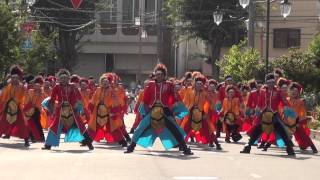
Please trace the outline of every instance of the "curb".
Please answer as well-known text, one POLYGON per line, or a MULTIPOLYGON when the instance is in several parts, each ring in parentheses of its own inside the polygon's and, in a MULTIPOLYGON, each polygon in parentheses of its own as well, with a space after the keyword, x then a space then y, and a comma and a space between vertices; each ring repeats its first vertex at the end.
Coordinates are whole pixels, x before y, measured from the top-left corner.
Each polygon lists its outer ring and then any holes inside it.
POLYGON ((312 130, 311 131, 311 135, 310 133, 311 138, 316 140, 320 141, 320 131, 312 130))

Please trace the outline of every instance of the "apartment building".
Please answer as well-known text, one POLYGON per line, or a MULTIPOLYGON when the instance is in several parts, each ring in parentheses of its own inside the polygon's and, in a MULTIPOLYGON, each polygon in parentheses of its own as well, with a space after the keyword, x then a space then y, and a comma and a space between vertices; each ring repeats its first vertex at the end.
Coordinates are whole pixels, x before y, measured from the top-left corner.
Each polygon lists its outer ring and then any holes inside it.
POLYGON ((83 76, 94 76, 97 80, 102 73, 111 71, 119 74, 123 81, 127 84, 135 85, 135 83, 141 83, 152 71, 154 67, 159 60, 160 47, 158 37, 163 38, 159 31, 158 20, 159 22, 158 14, 159 6, 161 6, 162 0, 106 0, 97 5, 96 20, 95 26, 93 31, 83 37, 81 41, 78 45, 80 50, 79 55, 79 61, 74 69, 75 72, 83 76))

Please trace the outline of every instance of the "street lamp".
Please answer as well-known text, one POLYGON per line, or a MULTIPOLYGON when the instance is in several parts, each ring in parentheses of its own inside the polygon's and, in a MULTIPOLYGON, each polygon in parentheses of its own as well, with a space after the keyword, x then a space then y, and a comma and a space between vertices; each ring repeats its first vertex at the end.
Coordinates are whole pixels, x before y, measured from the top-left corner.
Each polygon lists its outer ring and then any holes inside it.
POLYGON ((250 4, 250 0, 239 0, 239 4, 244 8, 245 8, 250 4))
POLYGON ((285 18, 290 14, 292 5, 287 1, 283 0, 280 5, 280 8, 282 16, 285 18))
POLYGON ((135 17, 135 25, 138 26, 139 26, 139 55, 138 72, 136 80, 138 84, 140 84, 141 76, 141 72, 142 56, 142 39, 146 39, 147 37, 147 32, 143 27, 143 23, 141 22, 141 18, 142 16, 138 17, 135 17))
MULTIPOLYGON (((266 31, 266 56, 265 63, 266 73, 270 72, 269 71, 268 67, 269 65, 269 40, 270 22, 270 9, 271 0, 267 0, 267 8, 266 31)), ((281 15, 285 18, 290 14, 292 5, 287 1, 289 0, 282 0, 280 4, 281 15)), ((245 8, 248 5, 246 4, 250 4, 250 0, 239 0, 240 5, 245 8)))
POLYGON ((219 10, 218 10, 214 12, 213 13, 214 22, 219 26, 222 22, 223 18, 223 12, 219 10))

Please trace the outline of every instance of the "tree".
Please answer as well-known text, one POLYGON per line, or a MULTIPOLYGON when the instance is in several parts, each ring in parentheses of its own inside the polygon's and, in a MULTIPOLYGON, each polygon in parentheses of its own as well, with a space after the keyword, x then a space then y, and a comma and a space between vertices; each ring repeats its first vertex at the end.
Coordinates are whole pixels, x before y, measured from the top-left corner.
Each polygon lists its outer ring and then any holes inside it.
POLYGON ((308 52, 305 52, 301 50, 297 49, 293 48, 295 49, 290 49, 289 53, 280 57, 276 58, 272 61, 272 66, 275 68, 279 68, 283 69, 286 77, 291 80, 298 82, 302 84, 306 91, 319 91, 320 89, 320 73, 319 68, 316 67, 315 63, 315 59, 314 59, 312 54, 308 52))
POLYGON ((233 45, 230 49, 226 55, 224 55, 223 61, 219 63, 219 65, 222 69, 224 73, 224 74, 231 75, 235 81, 236 82, 240 82, 247 81, 254 78, 263 80, 264 76, 264 67, 263 63, 260 62, 260 56, 259 52, 255 49, 251 48, 248 48, 247 43, 246 41, 243 41, 237 45, 233 45))
POLYGON ((308 48, 309 52, 313 55, 315 60, 314 62, 317 68, 320 68, 320 33, 318 33, 310 43, 308 48))
POLYGON ((33 13, 41 21, 45 20, 48 22, 40 23, 41 30, 50 34, 54 31, 57 31, 58 34, 56 42, 56 48, 59 62, 62 67, 72 71, 72 67, 76 64, 78 58, 78 54, 76 46, 79 42, 82 37, 82 32, 86 30, 86 28, 93 24, 93 20, 95 13, 95 4, 96 0, 83 1, 80 7, 76 10, 72 8, 72 4, 70 0, 38 0, 33 6, 33 13))
MULTIPOLYGON (((228 41, 231 39, 236 39, 236 42, 242 38, 238 36, 240 30, 244 30, 244 25, 243 21, 239 21, 240 18, 245 15, 246 12, 238 5, 238 1, 234 0, 167 0, 165 6, 168 20, 173 24, 177 22, 181 22, 185 25, 183 27, 179 28, 180 34, 186 34, 188 33, 190 37, 195 37, 200 38, 208 43, 210 51, 209 54, 211 60, 212 66, 212 76, 218 80, 219 74, 219 69, 216 63, 219 60, 221 47, 228 41), (218 8, 225 13, 223 21, 219 26, 215 24, 212 16, 214 11, 218 8)), ((234 42, 229 43, 233 44, 234 42)))
POLYGON ((19 48, 21 40, 21 37, 18 28, 17 23, 17 19, 13 14, 8 6, 3 4, 0 4, 0 50, 1 48, 0 55, 0 79, 3 79, 6 75, 11 65, 17 63, 19 59, 19 48))
POLYGON ((26 51, 22 56, 22 59, 24 59, 23 67, 26 74, 27 73, 32 74, 40 72, 46 72, 46 74, 52 74, 55 72, 50 71, 48 66, 50 61, 54 61, 56 58, 56 53, 53 46, 54 46, 53 41, 56 37, 56 33, 52 33, 47 37, 43 36, 41 32, 37 31, 32 33, 32 43, 33 45, 31 49, 26 51))

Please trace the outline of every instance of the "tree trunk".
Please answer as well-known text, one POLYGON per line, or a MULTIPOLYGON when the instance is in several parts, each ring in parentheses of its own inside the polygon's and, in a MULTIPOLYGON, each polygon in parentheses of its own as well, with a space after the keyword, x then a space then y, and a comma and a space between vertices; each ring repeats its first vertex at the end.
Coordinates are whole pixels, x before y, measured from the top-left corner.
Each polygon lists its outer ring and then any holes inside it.
POLYGON ((217 66, 217 61, 219 61, 220 57, 221 48, 222 44, 222 41, 218 38, 216 38, 211 41, 210 42, 210 46, 211 54, 210 54, 212 70, 212 78, 219 80, 220 69, 218 65, 217 66))
POLYGON ((76 33, 74 32, 64 31, 60 30, 59 33, 59 46, 58 50, 60 58, 61 63, 62 67, 67 69, 71 72, 72 72, 73 68, 77 61, 77 57, 76 44, 76 33))

